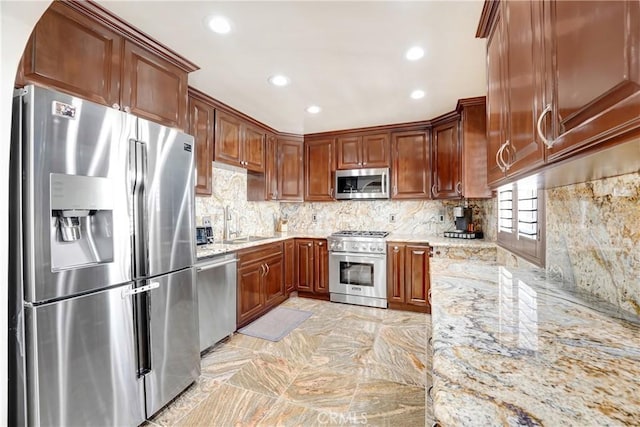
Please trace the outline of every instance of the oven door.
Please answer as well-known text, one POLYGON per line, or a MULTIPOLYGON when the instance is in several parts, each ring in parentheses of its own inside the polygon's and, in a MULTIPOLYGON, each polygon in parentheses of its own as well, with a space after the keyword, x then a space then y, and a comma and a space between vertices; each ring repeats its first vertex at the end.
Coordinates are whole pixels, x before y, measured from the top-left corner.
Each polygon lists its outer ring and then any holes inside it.
POLYGON ((364 254, 331 252, 329 262, 329 289, 331 293, 335 293, 360 296, 386 299, 387 294, 386 289, 386 255, 374 254, 364 254))

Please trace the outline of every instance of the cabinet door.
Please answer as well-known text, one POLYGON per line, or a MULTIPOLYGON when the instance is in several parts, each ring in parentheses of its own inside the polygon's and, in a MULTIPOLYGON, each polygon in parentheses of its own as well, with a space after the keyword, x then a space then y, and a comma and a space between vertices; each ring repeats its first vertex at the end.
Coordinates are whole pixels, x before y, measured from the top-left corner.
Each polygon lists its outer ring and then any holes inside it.
POLYGON ((97 103, 109 106, 120 103, 120 74, 122 37, 71 9, 62 2, 54 2, 38 22, 29 40, 23 57, 20 83, 34 83, 63 91, 97 103))
POLYGON ((295 258, 295 244, 293 238, 284 242, 284 272, 285 292, 288 294, 296 289, 296 284, 295 275, 296 269, 295 258))
POLYGON ((265 299, 265 306, 271 306, 280 302, 284 299, 285 293, 284 270, 284 263, 282 253, 279 256, 271 258, 265 261, 266 272, 263 278, 263 283, 265 299))
POLYGON ((278 168, 278 200, 289 201, 303 201, 304 191, 304 174, 303 151, 303 142, 300 140, 293 140, 279 139, 277 143, 277 148, 278 158, 277 162, 278 168))
POLYGON ((333 151, 333 139, 320 139, 322 140, 305 141, 305 159, 304 163, 305 179, 305 201, 332 201, 334 196, 333 179, 334 166, 333 151))
MULTIPOLYGON (((501 13, 497 13, 495 25, 487 41, 487 124, 487 179, 490 186, 496 186, 505 178, 505 168, 501 162, 499 152, 506 142, 506 105, 504 84, 505 78, 503 59, 504 47, 501 13)), ((502 158, 506 160, 503 154, 502 158)))
POLYGON ((594 145, 640 126, 640 55, 638 51, 640 44, 640 2, 636 1, 603 1, 574 2, 558 1, 550 3, 550 24, 549 29, 552 46, 551 53, 554 62, 551 76, 556 78, 553 93, 554 107, 548 122, 554 122, 554 146, 548 153, 548 159, 555 159, 568 152, 587 145, 594 145))
POLYGON ((242 158, 241 147, 241 124, 239 119, 228 114, 218 111, 216 115, 216 128, 215 151, 215 160, 240 167, 242 158))
POLYGON ((428 293, 430 285, 429 266, 429 246, 407 245, 405 259, 405 301, 407 304, 421 307, 428 306, 428 293))
POLYGON ((212 195, 212 170, 214 137, 215 109, 204 102, 190 96, 189 101, 189 133, 194 136, 196 151, 196 185, 195 190, 197 195, 212 195))
POLYGON ((278 156, 277 139, 275 135, 271 134, 267 134, 265 142, 265 173, 264 184, 265 200, 278 200, 278 156))
POLYGON ((387 297, 389 303, 405 303, 405 245, 397 243, 389 243, 387 246, 387 297))
POLYGON ((297 288, 300 291, 314 292, 313 279, 314 281, 313 270, 314 266, 313 257, 314 253, 313 240, 305 239, 295 239, 296 268, 297 288))
POLYGON ((176 66, 129 41, 125 41, 124 48, 124 60, 122 78, 121 103, 124 108, 135 115, 167 126, 185 130, 187 122, 187 73, 176 66))
POLYGON ((544 67, 542 43, 542 10, 543 2, 533 1, 509 1, 501 3, 504 20, 504 34, 506 58, 509 135, 504 157, 508 163, 507 176, 532 169, 544 163, 544 145, 539 139, 537 133, 537 118, 544 108, 543 103, 544 67))
POLYGON ((435 126, 432 130, 432 189, 431 187, 433 197, 437 199, 444 199, 459 198, 462 196, 461 169, 461 147, 459 133, 459 120, 456 118, 455 120, 435 126))
POLYGON ((263 262, 249 264, 238 268, 237 287, 238 285, 237 300, 237 323, 239 327, 261 312, 265 304, 264 297, 262 290, 262 280, 264 272, 263 262))
POLYGON ((243 138, 244 144, 242 151, 242 156, 244 163, 244 167, 249 170, 256 172, 264 172, 265 168, 264 163, 264 147, 265 133, 259 129, 245 125, 243 138))
POLYGON ((319 239, 314 242, 314 292, 321 294, 325 294, 329 292, 328 281, 328 254, 327 241, 323 239, 319 239))
POLYGON ((366 168, 384 168, 390 166, 389 157, 390 148, 389 135, 387 132, 382 134, 366 135, 362 137, 362 166, 366 168))
POLYGON ((429 198, 430 192, 430 187, 429 183, 430 179, 429 148, 428 133, 421 131, 410 131, 408 132, 392 133, 392 199, 425 199, 429 198))
POLYGON ((361 137, 357 136, 346 136, 342 137, 338 137, 336 141, 337 161, 337 169, 353 169, 362 167, 361 150, 361 137))

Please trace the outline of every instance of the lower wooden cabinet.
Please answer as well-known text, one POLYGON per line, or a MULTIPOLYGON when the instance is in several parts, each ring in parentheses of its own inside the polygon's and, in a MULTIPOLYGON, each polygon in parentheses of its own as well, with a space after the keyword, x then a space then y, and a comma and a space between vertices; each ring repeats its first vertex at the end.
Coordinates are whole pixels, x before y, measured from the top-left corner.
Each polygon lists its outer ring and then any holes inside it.
POLYGON ((406 310, 430 313, 431 309, 428 299, 430 284, 429 261, 430 249, 428 245, 411 244, 396 242, 387 242, 387 295, 389 308, 393 309, 406 310))
POLYGON ((238 255, 237 294, 237 327, 239 328, 249 323, 284 301, 287 297, 285 290, 285 264, 283 254, 284 246, 282 242, 264 245, 239 251, 238 255))
POLYGON ((309 296, 327 299, 329 295, 328 278, 328 252, 326 239, 295 239, 296 288, 300 292, 302 296, 309 296))
POLYGON ((294 239, 289 239, 284 242, 284 268, 285 274, 284 278, 285 284, 285 291, 287 295, 296 290, 296 285, 295 274, 296 270, 295 255, 295 244, 294 239))

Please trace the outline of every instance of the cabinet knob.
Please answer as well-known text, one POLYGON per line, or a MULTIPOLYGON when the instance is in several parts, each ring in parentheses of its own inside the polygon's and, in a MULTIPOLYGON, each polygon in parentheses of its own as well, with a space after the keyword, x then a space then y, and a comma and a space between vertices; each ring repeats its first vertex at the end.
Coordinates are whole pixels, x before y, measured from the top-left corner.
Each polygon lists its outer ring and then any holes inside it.
POLYGON ((394 246, 393 251, 397 253, 398 251, 399 253, 399 248, 398 246, 394 246))
POLYGON ((358 165, 361 166, 362 166, 362 162, 358 162, 358 165))
POLYGON ((323 246, 323 242, 318 242, 318 246, 323 246))
POLYGON ((312 243, 308 243, 308 247, 311 247, 312 245, 312 243))
POLYGON ((126 113, 130 113, 131 112, 131 108, 129 106, 125 106, 124 109, 124 110, 126 113))
POLYGON ((117 109, 115 110, 120 110, 120 105, 116 103, 115 102, 112 106, 112 108, 117 109))

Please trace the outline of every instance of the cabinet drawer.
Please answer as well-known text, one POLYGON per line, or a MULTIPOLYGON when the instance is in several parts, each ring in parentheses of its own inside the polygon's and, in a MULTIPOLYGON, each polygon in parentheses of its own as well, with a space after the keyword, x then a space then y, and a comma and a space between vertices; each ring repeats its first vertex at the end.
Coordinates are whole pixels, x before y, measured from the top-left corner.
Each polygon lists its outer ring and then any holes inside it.
POLYGON ((267 244, 245 249, 238 251, 239 267, 242 267, 246 265, 251 264, 269 257, 281 255, 283 254, 283 242, 279 242, 275 243, 267 244))

